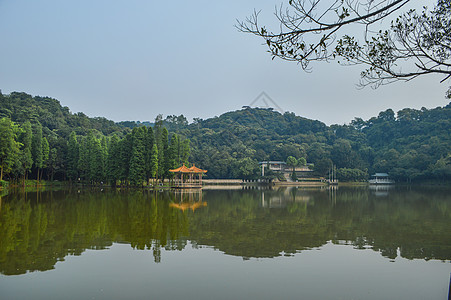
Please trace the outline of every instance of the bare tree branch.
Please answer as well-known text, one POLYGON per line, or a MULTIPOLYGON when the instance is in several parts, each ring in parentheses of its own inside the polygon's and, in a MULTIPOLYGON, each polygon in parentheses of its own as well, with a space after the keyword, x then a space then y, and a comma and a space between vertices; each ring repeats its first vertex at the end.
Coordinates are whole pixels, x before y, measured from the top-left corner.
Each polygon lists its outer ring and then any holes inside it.
MULTIPOLYGON (((387 18, 406 6, 412 0, 289 0, 287 8, 281 6, 274 12, 280 25, 279 32, 274 32, 259 26, 259 11, 244 21, 238 21, 236 26, 241 32, 250 33, 264 39, 271 55, 285 60, 297 62, 303 69, 308 71, 310 62, 338 59, 340 64, 349 65, 364 65, 368 68, 361 72, 361 86, 369 85, 376 87, 399 80, 410 80, 428 74, 442 74, 447 75, 441 82, 451 79, 451 0, 438 0, 434 9, 430 11, 425 8, 420 12, 410 9, 392 21, 389 29, 384 31, 374 30, 378 22, 387 18), (364 39, 361 43, 356 37, 345 35, 338 40, 336 36, 340 30, 352 25, 361 25, 364 29, 364 39)), ((451 88, 446 95, 451 95, 451 88)))

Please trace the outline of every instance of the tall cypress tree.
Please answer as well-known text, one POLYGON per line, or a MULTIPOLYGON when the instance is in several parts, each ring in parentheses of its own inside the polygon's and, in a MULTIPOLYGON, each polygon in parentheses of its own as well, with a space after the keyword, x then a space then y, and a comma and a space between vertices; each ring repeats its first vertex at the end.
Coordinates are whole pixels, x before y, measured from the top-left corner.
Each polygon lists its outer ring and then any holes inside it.
POLYGON ((53 181, 54 176, 55 172, 58 167, 58 152, 56 148, 52 148, 50 151, 47 166, 49 170, 50 176, 50 180, 53 181))
POLYGON ((69 137, 68 144, 67 142, 68 147, 67 162, 67 174, 70 180, 73 181, 77 179, 78 175, 78 171, 79 149, 79 145, 74 131, 72 131, 69 137))
POLYGON ((107 168, 108 150, 108 141, 106 137, 104 136, 103 135, 101 142, 101 154, 102 172, 102 181, 105 180, 107 180, 107 174, 108 170, 107 168))
POLYGON ((111 137, 110 145, 108 153, 107 169, 108 175, 108 179, 113 186, 115 186, 117 181, 120 177, 120 170, 121 166, 120 161, 120 148, 119 139, 117 135, 113 135, 112 139, 111 137))
POLYGON ((161 178, 164 182, 164 180, 167 176, 169 167, 168 138, 168 131, 164 126, 161 131, 161 135, 160 139, 161 143, 161 148, 158 149, 159 158, 158 160, 159 164, 158 168, 159 178, 161 178))
POLYGON ((158 164, 159 166, 158 159, 158 148, 156 144, 155 143, 152 147, 151 154, 151 158, 150 162, 151 170, 150 177, 155 179, 158 173, 158 164))
POLYGON ((93 183, 97 182, 97 183, 103 180, 103 161, 102 148, 101 141, 95 137, 91 140, 88 139, 88 145, 90 148, 89 153, 90 151, 90 159, 89 178, 93 183))
POLYGON ((42 126, 38 121, 34 129, 35 131, 33 135, 32 146, 32 153, 34 165, 37 171, 37 179, 39 182, 40 176, 40 170, 42 169, 43 165, 43 152, 42 137, 43 139, 42 132, 42 126))
POLYGON ((23 129, 19 140, 22 145, 21 158, 21 166, 23 170, 23 174, 24 180, 28 178, 28 174, 31 170, 33 164, 32 153, 32 132, 31 123, 27 120, 23 125, 22 127, 23 129))
POLYGON ((154 139, 154 135, 152 127, 147 128, 145 143, 145 165, 146 179, 148 179, 152 177, 152 162, 151 164, 152 156, 152 149, 155 143, 154 139))
MULTIPOLYGON (((46 137, 43 137, 42 141, 43 159, 43 168, 47 168, 49 159, 50 151, 50 149, 48 141, 46 137)), ((42 173, 41 176, 42 178, 42 173)))
POLYGON ((19 144, 16 140, 17 135, 16 131, 14 127, 14 123, 8 118, 2 118, 0 121, 0 181, 2 181, 4 173, 10 172, 13 166, 17 161, 19 157, 19 144))
POLYGON ((119 158, 120 166, 120 176, 119 178, 122 182, 122 184, 126 182, 129 178, 129 174, 131 155, 133 143, 132 142, 132 135, 128 134, 121 140, 119 144, 120 146, 120 154, 119 158))
POLYGON ((179 165, 179 139, 178 135, 174 134, 172 134, 170 142, 168 149, 168 170, 177 168, 179 165))
POLYGON ((87 144, 87 137, 85 137, 81 139, 79 146, 79 154, 78 165, 79 175, 82 180, 88 180, 89 174, 89 152, 87 144))
POLYGON ((132 132, 132 154, 130 164, 129 178, 132 185, 142 185, 142 183, 145 179, 146 172, 145 167, 145 149, 146 127, 135 127, 132 132))

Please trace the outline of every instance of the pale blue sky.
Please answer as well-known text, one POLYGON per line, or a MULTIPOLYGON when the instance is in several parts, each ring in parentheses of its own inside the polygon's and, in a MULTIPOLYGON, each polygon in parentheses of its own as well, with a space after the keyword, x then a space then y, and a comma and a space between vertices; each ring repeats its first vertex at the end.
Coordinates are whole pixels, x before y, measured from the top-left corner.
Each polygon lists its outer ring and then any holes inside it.
MULTIPOLYGON (((348 123, 355 117, 369 118, 388 108, 396 111, 405 107, 417 108, 443 106, 450 102, 443 97, 448 85, 439 83, 440 77, 426 77, 407 83, 397 83, 374 90, 368 88, 361 90, 356 89, 361 67, 339 67, 336 62, 313 64, 313 73, 307 74, 294 64, 271 58, 258 38, 238 32, 234 26, 236 19, 242 19, 251 14, 254 8, 263 9, 263 18, 270 18, 280 0, 216 1, 205 1, 83 0, 74 1, 56 0, 0 0, 0 88, 4 94, 16 91, 55 98, 74 112, 82 111, 90 116, 102 116, 116 121, 127 120, 152 121, 157 114, 183 114, 190 119, 194 117, 209 118, 248 105, 264 90, 283 110, 330 124, 348 123)), ((422 4, 431 1, 416 1, 422 4)))

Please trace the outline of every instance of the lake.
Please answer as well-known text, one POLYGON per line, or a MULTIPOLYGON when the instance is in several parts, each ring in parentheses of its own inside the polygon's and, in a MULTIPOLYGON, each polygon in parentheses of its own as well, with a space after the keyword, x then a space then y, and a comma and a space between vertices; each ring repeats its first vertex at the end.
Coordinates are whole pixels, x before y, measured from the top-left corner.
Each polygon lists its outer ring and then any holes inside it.
POLYGON ((0 198, 0 299, 448 299, 451 267, 451 188, 387 187, 341 187, 335 188, 299 188, 259 189, 255 187, 236 187, 195 190, 168 190, 152 191, 99 189, 68 189, 49 191, 12 191, 0 198))

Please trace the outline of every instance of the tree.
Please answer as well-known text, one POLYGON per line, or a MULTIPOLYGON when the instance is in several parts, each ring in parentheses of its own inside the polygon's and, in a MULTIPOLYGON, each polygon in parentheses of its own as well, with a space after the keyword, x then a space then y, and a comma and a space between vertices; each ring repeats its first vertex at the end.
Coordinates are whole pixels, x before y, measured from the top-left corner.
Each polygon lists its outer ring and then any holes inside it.
POLYGON ((33 134, 32 147, 32 152, 34 165, 37 170, 37 176, 36 178, 38 182, 40 179, 40 171, 43 167, 43 162, 44 164, 43 157, 43 146, 42 125, 38 122, 35 127, 35 133, 33 134))
POLYGON ((146 128, 144 127, 134 127, 132 133, 132 154, 130 162, 130 172, 129 170, 130 181, 132 185, 136 185, 142 186, 142 184, 145 179, 146 174, 145 165, 145 150, 146 128))
POLYGON ((300 166, 305 166, 307 163, 306 159, 304 157, 300 157, 297 162, 297 165, 300 166))
POLYGON ((30 172, 33 164, 32 153, 32 132, 31 123, 27 120, 23 125, 19 140, 22 145, 21 152, 21 166, 23 170, 23 175, 24 183, 28 176, 28 172, 30 172))
POLYGON ((189 139, 185 139, 181 144, 180 157, 180 164, 183 164, 188 165, 189 158, 190 154, 190 141, 189 139))
POLYGON ((161 131, 160 140, 160 148, 158 149, 158 153, 159 157, 158 160, 159 164, 158 169, 158 177, 162 179, 164 182, 164 178, 166 178, 168 173, 169 173, 169 165, 168 144, 168 131, 164 126, 161 131))
POLYGON ((88 146, 89 148, 88 153, 90 154, 89 159, 89 178, 91 182, 100 182, 104 179, 104 175, 103 168, 104 167, 102 149, 101 141, 96 138, 90 139, 88 135, 88 146))
POLYGON ((168 169, 174 169, 178 167, 179 166, 180 158, 180 154, 179 150, 180 148, 179 139, 178 135, 174 134, 172 134, 168 148, 168 169))
POLYGON ((291 177, 293 180, 297 180, 297 177, 295 172, 295 168, 298 164, 298 160, 294 157, 292 156, 288 156, 287 161, 286 160, 287 165, 292 167, 292 173, 291 177))
POLYGON ((120 149, 119 154, 119 160, 120 164, 119 167, 119 171, 120 177, 118 178, 122 181, 121 184, 125 183, 128 179, 129 177, 130 163, 132 151, 133 143, 132 135, 128 134, 120 141, 119 145, 120 149))
POLYGON ((58 168, 58 157, 57 150, 56 148, 52 148, 50 151, 47 166, 49 170, 50 174, 50 180, 53 181, 54 176, 55 172, 58 168))
POLYGON ((106 136, 102 136, 101 141, 101 158, 102 176, 102 180, 107 180, 108 176, 107 177, 108 168, 108 164, 107 160, 108 160, 109 145, 109 141, 106 136))
POLYGON ((260 169, 257 161, 248 157, 246 157, 237 161, 236 164, 235 170, 233 175, 238 177, 239 178, 246 179, 248 180, 257 178, 259 174, 260 169))
POLYGON ((47 165, 49 158, 50 150, 49 143, 46 137, 43 137, 42 142, 43 163, 43 167, 47 167, 47 165))
POLYGON ((286 162, 288 166, 292 167, 292 171, 294 172, 294 168, 296 167, 298 162, 296 158, 292 156, 288 156, 286 162))
POLYGON ((158 158, 158 149, 156 144, 155 143, 152 147, 151 153, 150 166, 151 166, 150 171, 151 169, 150 176, 151 178, 155 178, 157 176, 158 172, 158 165, 159 167, 158 158))
MULTIPOLYGON (((395 19, 387 30, 379 30, 380 22, 406 6, 411 0, 387 0, 377 1, 369 0, 359 1, 349 0, 345 1, 297 0, 289 0, 289 5, 286 9, 281 5, 276 14, 281 32, 274 32, 259 24, 259 12, 255 13, 244 21, 238 21, 237 27, 240 31, 253 34, 264 39, 273 58, 277 57, 285 60, 297 62, 305 70, 309 70, 309 64, 314 61, 328 61, 338 58, 341 64, 357 64, 367 66, 361 74, 361 86, 370 85, 375 87, 398 80, 407 81, 426 74, 440 74, 444 76, 443 82, 451 77, 451 34, 450 29, 451 15, 451 2, 447 0, 438 0, 434 10, 424 8, 421 12, 411 9, 395 19), (345 34, 341 39, 336 39, 341 29, 347 29, 352 25, 362 26, 364 30, 364 39, 361 43, 356 37, 345 34)), ((447 93, 447 97, 451 97, 451 87, 447 93)))
POLYGON ((3 174, 10 172, 14 164, 17 163, 19 152, 20 143, 16 141, 17 133, 17 128, 15 124, 8 118, 2 118, 0 121, 0 181, 4 180, 3 179, 3 174))
POLYGON ((145 141, 145 166, 146 178, 148 179, 152 177, 152 150, 155 143, 155 139, 152 127, 148 127, 147 130, 145 141))
POLYGON ((74 131, 72 131, 69 137, 69 139, 67 143, 68 145, 67 168, 67 172, 68 176, 71 181, 76 180, 78 176, 78 170, 77 166, 79 158, 79 146, 76 135, 74 131))
POLYGON ((89 156, 87 144, 87 140, 88 139, 84 138, 80 141, 79 149, 78 166, 78 172, 81 179, 86 180, 88 179, 89 169, 89 156))
POLYGON ((113 186, 115 186, 117 181, 120 177, 120 170, 121 166, 120 159, 121 148, 119 143, 119 139, 116 134, 111 138, 110 145, 108 154, 107 167, 107 172, 108 176, 107 176, 113 186))

